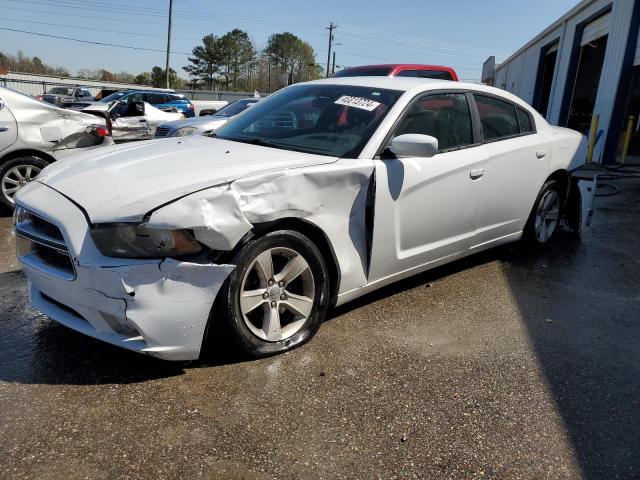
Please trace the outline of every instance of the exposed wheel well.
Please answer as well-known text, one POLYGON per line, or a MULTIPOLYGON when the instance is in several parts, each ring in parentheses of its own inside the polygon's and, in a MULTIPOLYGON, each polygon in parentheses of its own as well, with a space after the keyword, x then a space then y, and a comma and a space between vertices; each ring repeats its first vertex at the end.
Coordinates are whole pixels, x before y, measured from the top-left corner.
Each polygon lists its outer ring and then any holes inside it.
POLYGON ((282 229, 293 230, 298 232, 309 238, 320 251, 325 261, 330 278, 330 285, 331 305, 335 305, 339 288, 340 278, 340 271, 335 253, 328 239, 322 230, 315 225, 302 219, 296 218, 285 218, 270 222, 254 225, 253 233, 259 235, 282 229))
POLYGON ((553 179, 559 182, 562 189, 564 199, 563 204, 567 200, 569 192, 570 182, 570 178, 569 174, 566 170, 560 169, 562 170, 557 170, 550 175, 547 180, 553 179))
POLYGON ((37 150, 23 149, 21 150, 11 151, 1 158, 0 159, 0 165, 10 160, 21 157, 32 156, 37 157, 49 163, 55 162, 55 158, 48 154, 37 150))

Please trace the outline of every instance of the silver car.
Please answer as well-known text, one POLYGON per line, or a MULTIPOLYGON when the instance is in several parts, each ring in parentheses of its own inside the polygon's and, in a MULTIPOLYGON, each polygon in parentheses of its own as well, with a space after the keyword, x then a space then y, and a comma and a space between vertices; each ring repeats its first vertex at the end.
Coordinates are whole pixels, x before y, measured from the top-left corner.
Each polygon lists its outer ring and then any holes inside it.
POLYGON ((113 141, 106 126, 104 119, 96 116, 64 109, 38 100, 10 89, 0 87, 0 204, 9 207, 13 207, 15 193, 22 187, 34 179, 38 173, 49 164, 76 152, 99 146, 112 145, 113 141))
POLYGON ((195 117, 187 119, 167 122, 157 127, 154 138, 176 137, 187 136, 195 134, 204 134, 213 132, 227 123, 232 118, 241 113, 262 99, 255 96, 255 98, 242 99, 230 104, 218 111, 214 116, 195 117))

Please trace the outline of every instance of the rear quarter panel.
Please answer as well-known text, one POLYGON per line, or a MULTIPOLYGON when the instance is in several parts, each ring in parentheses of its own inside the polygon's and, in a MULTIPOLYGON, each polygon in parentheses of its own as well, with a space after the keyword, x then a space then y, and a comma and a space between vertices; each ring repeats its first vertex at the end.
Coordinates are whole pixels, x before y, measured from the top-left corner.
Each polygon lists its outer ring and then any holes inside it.
POLYGON ((565 170, 572 171, 584 164, 587 156, 587 140, 585 136, 576 131, 567 128, 550 126, 546 133, 549 142, 551 154, 550 159, 550 173, 559 170, 565 170))

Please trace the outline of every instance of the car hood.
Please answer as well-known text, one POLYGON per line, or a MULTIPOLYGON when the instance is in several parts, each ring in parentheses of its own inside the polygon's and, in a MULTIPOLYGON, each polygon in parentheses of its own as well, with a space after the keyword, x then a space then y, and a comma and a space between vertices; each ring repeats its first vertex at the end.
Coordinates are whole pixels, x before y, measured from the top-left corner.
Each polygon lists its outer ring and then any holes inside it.
POLYGON ((83 208, 92 223, 141 221, 147 213, 160 206, 191 193, 243 177, 278 170, 330 163, 338 158, 289 151, 200 136, 154 140, 146 142, 108 147, 74 155, 47 167, 38 177, 38 181, 60 192, 83 208))
POLYGON ((216 124, 221 121, 225 122, 228 121, 229 117, 217 116, 207 116, 193 117, 185 119, 166 122, 161 126, 171 128, 172 130, 176 129, 190 126, 197 127, 211 123, 215 125, 216 124))

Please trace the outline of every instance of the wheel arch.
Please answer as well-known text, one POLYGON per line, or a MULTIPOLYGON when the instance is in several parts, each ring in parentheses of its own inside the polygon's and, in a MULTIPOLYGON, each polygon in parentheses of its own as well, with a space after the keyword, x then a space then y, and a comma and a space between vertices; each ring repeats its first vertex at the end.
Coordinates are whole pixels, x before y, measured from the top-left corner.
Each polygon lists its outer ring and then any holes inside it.
POLYGON ((335 305, 339 291, 340 279, 340 270, 336 255, 332 245, 328 238, 321 228, 314 224, 304 219, 293 217, 287 217, 270 222, 255 224, 251 235, 262 235, 279 230, 292 230, 304 235, 319 249, 326 264, 330 279, 330 305, 335 305))
POLYGON ((22 157, 28 157, 32 156, 40 158, 48 163, 52 163, 56 161, 54 157, 42 151, 33 149, 18 149, 7 153, 0 158, 0 165, 1 165, 11 160, 22 157))
POLYGON ((568 198, 571 183, 571 179, 570 175, 568 171, 564 169, 559 169, 550 174, 545 181, 545 183, 550 180, 556 180, 560 184, 562 188, 563 198, 563 204, 565 204, 568 198))

